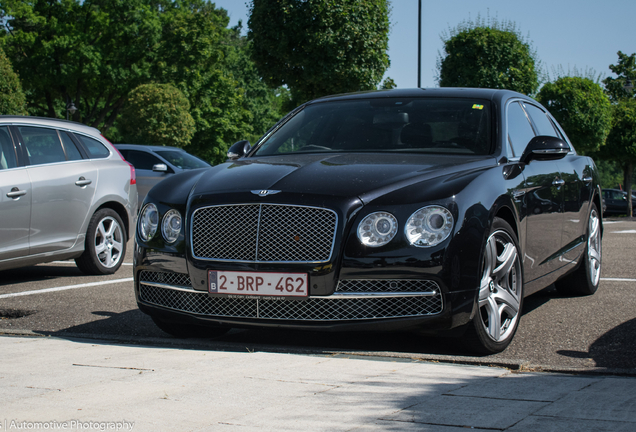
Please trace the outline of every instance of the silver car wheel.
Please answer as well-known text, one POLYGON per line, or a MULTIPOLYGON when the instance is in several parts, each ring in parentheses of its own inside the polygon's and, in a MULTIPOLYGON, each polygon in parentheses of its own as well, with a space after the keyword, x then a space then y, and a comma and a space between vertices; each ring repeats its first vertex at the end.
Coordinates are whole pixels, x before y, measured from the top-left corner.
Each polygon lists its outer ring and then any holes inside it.
POLYGON ((117 221, 112 217, 108 216, 99 221, 95 234, 94 245, 95 249, 95 253, 102 265, 107 268, 113 268, 118 264, 122 256, 122 252, 125 248, 124 237, 122 228, 117 221))
POLYGON ((588 222, 589 226, 588 247, 588 269, 590 273, 590 280, 594 286, 598 285, 600 279, 601 267, 601 239, 600 220, 596 209, 592 209, 588 222))
POLYGON ((522 282, 522 277, 520 260, 517 248, 512 238, 504 230, 498 230, 489 235, 484 256, 483 271, 479 294, 479 310, 482 324, 488 336, 495 342, 504 341, 513 336, 520 314, 522 282))

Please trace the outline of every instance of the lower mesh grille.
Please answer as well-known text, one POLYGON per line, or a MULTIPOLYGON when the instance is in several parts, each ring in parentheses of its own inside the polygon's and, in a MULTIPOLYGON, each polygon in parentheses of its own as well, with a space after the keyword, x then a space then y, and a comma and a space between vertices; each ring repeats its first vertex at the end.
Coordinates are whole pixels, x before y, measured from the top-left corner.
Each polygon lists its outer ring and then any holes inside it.
POLYGON ((442 313, 442 297, 439 290, 429 295, 403 295, 391 297, 384 297, 371 295, 346 297, 340 296, 312 297, 306 300, 296 301, 249 298, 212 297, 204 292, 185 291, 150 285, 141 282, 139 289, 140 298, 143 302, 175 310, 201 315, 217 317, 305 321, 342 321, 425 316, 442 313))

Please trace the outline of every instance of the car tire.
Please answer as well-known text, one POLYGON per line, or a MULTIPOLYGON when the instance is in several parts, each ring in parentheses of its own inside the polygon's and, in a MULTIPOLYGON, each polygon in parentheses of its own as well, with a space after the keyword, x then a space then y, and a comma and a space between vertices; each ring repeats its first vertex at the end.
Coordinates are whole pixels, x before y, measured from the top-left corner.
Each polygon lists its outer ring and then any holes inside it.
POLYGON ((228 332, 231 329, 227 327, 212 327, 193 325, 194 324, 177 323, 163 320, 151 315, 151 318, 157 327, 164 332, 176 338, 208 338, 221 336, 228 332))
POLYGON ((466 347, 473 353, 483 355, 495 354, 506 349, 511 342, 517 329, 522 312, 523 296, 523 271, 517 238, 511 226, 503 219, 495 218, 484 248, 480 284, 476 300, 476 314, 467 326, 463 341, 466 347))
POLYGON ((588 219, 586 247, 581 257, 579 266, 575 271, 559 281, 555 282, 555 286, 558 292, 563 295, 585 296, 594 294, 597 290, 600 282, 600 278, 602 255, 602 247, 600 215, 595 204, 592 204, 588 219))
POLYGON ((126 249, 126 234, 123 223, 119 215, 113 209, 105 208, 96 212, 90 220, 86 234, 85 243, 85 249, 82 255, 74 260, 77 266, 83 273, 94 275, 105 275, 115 273, 120 267, 124 260, 126 249))

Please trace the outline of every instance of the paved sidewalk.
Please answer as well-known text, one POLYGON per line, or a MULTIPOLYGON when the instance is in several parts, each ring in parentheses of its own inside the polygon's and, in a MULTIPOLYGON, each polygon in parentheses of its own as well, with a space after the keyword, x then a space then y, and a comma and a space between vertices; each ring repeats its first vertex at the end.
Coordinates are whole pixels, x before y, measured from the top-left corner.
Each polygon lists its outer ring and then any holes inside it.
POLYGON ((234 352, 123 345, 94 340, 70 340, 47 337, 0 336, 0 430, 47 430, 224 431, 424 431, 459 432, 468 428, 477 431, 630 431, 636 431, 636 378, 628 377, 534 373, 514 373, 506 369, 425 362, 408 360, 352 358, 258 352, 234 352))

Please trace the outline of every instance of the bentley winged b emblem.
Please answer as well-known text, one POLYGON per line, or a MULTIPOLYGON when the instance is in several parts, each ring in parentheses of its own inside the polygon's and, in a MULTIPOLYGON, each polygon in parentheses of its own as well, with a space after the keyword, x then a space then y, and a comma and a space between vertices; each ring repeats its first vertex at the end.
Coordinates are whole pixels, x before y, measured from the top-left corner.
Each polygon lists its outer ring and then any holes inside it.
POLYGON ((252 190, 251 193, 258 195, 262 197, 279 193, 282 191, 280 190, 252 190))

